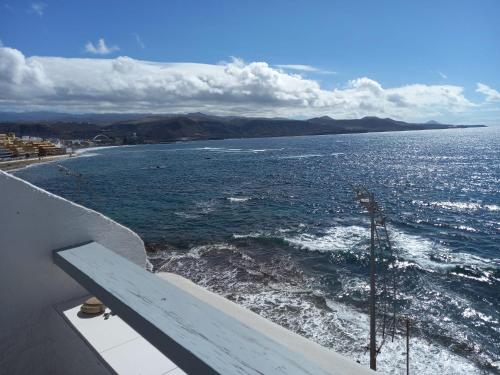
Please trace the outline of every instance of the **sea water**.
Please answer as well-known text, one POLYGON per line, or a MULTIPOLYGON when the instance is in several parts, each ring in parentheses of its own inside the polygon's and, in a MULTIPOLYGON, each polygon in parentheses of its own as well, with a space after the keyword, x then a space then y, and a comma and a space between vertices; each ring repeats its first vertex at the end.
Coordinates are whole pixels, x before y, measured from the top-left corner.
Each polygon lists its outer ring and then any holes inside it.
MULTIPOLYGON (((389 234, 397 253, 398 287, 397 302, 399 316, 409 316, 412 322, 410 358, 412 371, 424 374, 469 374, 500 371, 500 127, 481 129, 442 130, 279 138, 200 141, 157 145, 144 145, 93 150, 84 158, 73 158, 21 170, 15 174, 48 190, 99 211, 136 231, 156 251, 149 254, 155 269, 178 273, 285 327, 364 364, 368 364, 368 325, 369 219, 354 200, 352 185, 362 185, 372 191, 387 217, 389 234), (58 163, 82 176, 77 177, 58 167, 58 163)), ((393 338, 386 341, 378 357, 378 368, 388 373, 402 373, 405 368, 405 337, 402 324, 393 338)))

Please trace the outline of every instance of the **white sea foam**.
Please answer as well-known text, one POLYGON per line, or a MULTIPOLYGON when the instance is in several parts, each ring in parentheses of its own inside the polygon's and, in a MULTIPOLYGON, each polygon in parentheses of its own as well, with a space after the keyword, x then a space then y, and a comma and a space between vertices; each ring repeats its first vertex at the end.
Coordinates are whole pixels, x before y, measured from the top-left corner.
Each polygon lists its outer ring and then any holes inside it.
POLYGON ((197 148, 193 148, 189 150, 193 150, 206 151, 221 153, 259 153, 275 151, 281 151, 285 148, 274 149, 270 148, 271 149, 246 149, 234 148, 214 147, 201 147, 197 148))
POLYGON ((103 155, 98 153, 92 152, 84 152, 86 153, 82 153, 78 154, 78 157, 83 157, 85 158, 89 157, 93 157, 103 155))
POLYGON ((176 214, 174 215, 181 217, 185 219, 195 219, 200 217, 200 216, 195 214, 179 211, 173 213, 176 214))
POLYGON ((490 259, 467 253, 450 253, 448 258, 449 262, 455 265, 472 265, 482 267, 500 267, 500 258, 494 258, 490 259))
MULTIPOLYGON (((305 233, 295 237, 285 237, 285 240, 291 244, 301 248, 316 251, 326 252, 337 251, 351 251, 357 246, 361 245, 367 238, 367 229, 359 226, 339 226, 328 229, 323 235, 316 235, 305 233)), ((360 251, 364 249, 360 247, 360 251)))
POLYGON ((201 147, 197 148, 193 148, 192 150, 200 150, 213 151, 222 150, 222 148, 218 147, 201 147))
POLYGON ((440 201, 436 202, 430 202, 430 205, 436 206, 444 209, 453 210, 477 210, 481 208, 481 204, 472 202, 457 202, 443 201, 440 201))
MULTIPOLYGON (((500 267, 500 259, 489 259, 466 253, 453 253, 446 247, 429 239, 419 236, 409 234, 389 226, 389 237, 394 248, 397 252, 397 256, 405 260, 398 263, 398 267, 403 268, 415 265, 428 271, 440 270, 448 270, 458 266, 475 266, 484 268, 493 267, 500 267)), ((328 252, 344 251, 358 254, 366 251, 369 241, 369 229, 359 226, 337 226, 329 229, 319 235, 304 233, 297 236, 283 238, 290 244, 300 248, 313 251, 328 252)), ((478 277, 478 281, 485 281, 488 277, 485 273, 486 279, 478 277)))
POLYGON ((483 207, 488 210, 493 211, 500 211, 500 206, 492 204, 488 204, 490 205, 484 205, 483 207))
POLYGON ((213 200, 209 200, 207 201, 201 201, 195 202, 196 213, 199 214, 208 214, 216 210, 216 202, 213 200))
MULTIPOLYGON (((369 356, 365 348, 368 343, 369 322, 367 314, 346 305, 326 298, 322 292, 316 289, 314 280, 302 273, 282 274, 291 268, 285 263, 276 264, 274 269, 258 262, 242 253, 236 248, 227 244, 215 244, 192 248, 188 253, 178 254, 170 254, 164 270, 194 276, 197 283, 213 291, 227 296, 239 304, 297 333, 358 361, 368 367, 369 356), (214 263, 214 268, 209 264, 212 251, 228 251, 242 255, 241 262, 233 263, 233 257, 229 257, 227 264, 214 263), (250 277, 241 278, 241 270, 245 270, 250 277), (261 277, 268 278, 271 282, 263 283, 261 277)), ((414 333, 411 338, 411 366, 412 372, 424 374, 478 374, 482 372, 469 360, 453 353, 445 347, 429 341, 422 336, 414 333)), ((378 357, 378 367, 381 372, 389 374, 401 374, 405 368, 405 339, 402 332, 397 332, 394 342, 388 339, 378 357)), ((484 316, 480 317, 477 311, 463 311, 470 318, 480 318, 486 322, 492 317, 484 316)), ((366 280, 358 279, 356 289, 368 287, 366 280)))
POLYGON ((448 254, 449 252, 447 248, 429 239, 419 236, 409 234, 389 228, 390 238, 399 255, 404 259, 409 260, 428 270, 445 267, 446 266, 431 259, 432 256, 436 254, 448 254))
MULTIPOLYGON (((457 266, 475 266, 483 268, 494 267, 500 267, 500 262, 498 259, 489 259, 467 253, 457 252, 451 252, 449 248, 422 236, 411 235, 393 228, 389 227, 390 237, 397 251, 399 256, 420 266, 428 271, 437 270, 449 270, 457 266)), ((478 281, 489 281, 481 277, 478 281)))
POLYGON ((254 153, 268 152, 273 151, 280 151, 284 150, 284 148, 281 148, 277 149, 250 149, 249 151, 253 152, 254 153))
POLYGON ((298 159, 311 158, 322 157, 325 155, 321 154, 301 154, 299 155, 295 155, 279 157, 279 159, 298 159))
POLYGON ((186 255, 186 256, 194 258, 200 258, 206 253, 210 252, 214 250, 235 251, 237 251, 236 247, 226 243, 221 243, 219 244, 203 245, 194 247, 190 249, 190 250, 186 255))
POLYGON ((227 199, 231 202, 237 203, 249 201, 252 198, 248 197, 228 197, 227 199))
POLYGON ((492 317, 482 313, 470 307, 468 307, 463 311, 462 315, 466 318, 476 317, 488 323, 498 324, 500 322, 499 321, 492 317))
POLYGON ((237 239, 252 238, 258 238, 263 237, 263 235, 262 233, 254 232, 253 233, 245 234, 233 234, 233 238, 237 239))
POLYGON ((103 146, 99 147, 93 147, 83 148, 75 150, 75 154, 79 155, 95 151, 99 150, 115 148, 122 147, 127 147, 125 146, 103 146))
MULTIPOLYGON (((288 288, 284 287, 265 289, 260 292, 244 294, 238 296, 237 302, 245 307, 257 312, 261 315, 302 335, 324 346, 331 347, 337 352, 343 354, 365 366, 369 365, 369 357, 365 348, 368 343, 369 321, 367 315, 345 305, 330 300, 326 300, 327 309, 317 306, 314 300, 303 296, 312 293, 306 289, 288 288)), ((413 372, 423 374, 480 374, 481 372, 472 362, 458 355, 452 353, 446 348, 430 342, 420 337, 412 337, 410 341, 411 353, 411 368, 413 372)), ((406 358, 404 354, 406 350, 405 337, 397 333, 394 342, 388 339, 377 358, 379 372, 390 374, 399 374, 406 368, 406 358)))
POLYGON ((478 230, 472 227, 464 225, 460 225, 457 227, 456 228, 463 231, 475 233, 479 231, 478 230))
POLYGON ((455 272, 450 272, 450 274, 455 276, 464 278, 477 281, 483 282, 490 283, 490 279, 491 275, 490 273, 486 273, 486 275, 476 277, 476 276, 469 275, 455 272))
POLYGON ((477 202, 462 202, 440 201, 434 201, 426 203, 426 202, 418 200, 413 200, 412 203, 424 206, 433 206, 441 208, 446 210, 463 211, 475 211, 479 210, 496 211, 500 211, 500 206, 493 204, 484 204, 477 202))

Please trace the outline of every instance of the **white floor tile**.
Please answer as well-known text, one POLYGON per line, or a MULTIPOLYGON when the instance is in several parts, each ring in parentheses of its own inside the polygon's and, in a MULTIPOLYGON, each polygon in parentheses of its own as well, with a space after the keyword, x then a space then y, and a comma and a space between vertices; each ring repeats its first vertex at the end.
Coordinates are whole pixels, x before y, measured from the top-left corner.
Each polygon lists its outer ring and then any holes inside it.
POLYGON ((147 341, 141 337, 101 353, 102 356, 119 375, 161 375, 175 369, 176 365, 167 358, 147 341))
POLYGON ((141 336, 137 332, 130 327, 117 316, 111 316, 107 319, 102 315, 91 317, 79 317, 78 314, 80 306, 64 311, 64 313, 68 319, 86 339, 99 353, 134 339, 141 336))

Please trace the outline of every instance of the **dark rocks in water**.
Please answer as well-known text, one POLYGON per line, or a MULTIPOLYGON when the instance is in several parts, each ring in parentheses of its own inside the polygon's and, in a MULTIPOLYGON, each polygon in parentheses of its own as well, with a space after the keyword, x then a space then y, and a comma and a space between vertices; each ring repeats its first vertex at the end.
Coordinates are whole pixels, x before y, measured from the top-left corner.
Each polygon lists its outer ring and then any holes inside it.
POLYGON ((146 241, 145 245, 145 249, 147 253, 155 253, 160 250, 160 246, 162 246, 162 245, 154 243, 147 243, 146 241))

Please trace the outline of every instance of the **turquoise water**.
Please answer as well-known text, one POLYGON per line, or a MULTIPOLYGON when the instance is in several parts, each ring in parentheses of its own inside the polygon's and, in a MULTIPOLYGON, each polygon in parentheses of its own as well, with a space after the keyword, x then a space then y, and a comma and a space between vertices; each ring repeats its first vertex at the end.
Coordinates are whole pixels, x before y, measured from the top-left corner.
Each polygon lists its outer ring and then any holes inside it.
MULTIPOLYGON (((89 150, 78 158, 61 161, 63 166, 81 174, 81 178, 70 177, 54 163, 18 170, 17 175, 46 189, 97 210, 130 227, 158 250, 150 259, 156 268, 181 274, 301 334, 363 363, 368 363, 368 322, 367 317, 369 224, 366 216, 355 203, 350 183, 363 184, 372 190, 388 215, 390 234, 398 254, 398 312, 411 317, 414 323, 412 341, 412 369, 426 374, 499 372, 500 341, 500 128, 480 129, 234 140, 206 141, 89 150)), ((390 373, 401 373, 405 365, 403 331, 398 331, 395 341, 386 343, 379 356, 380 369, 390 373)))

